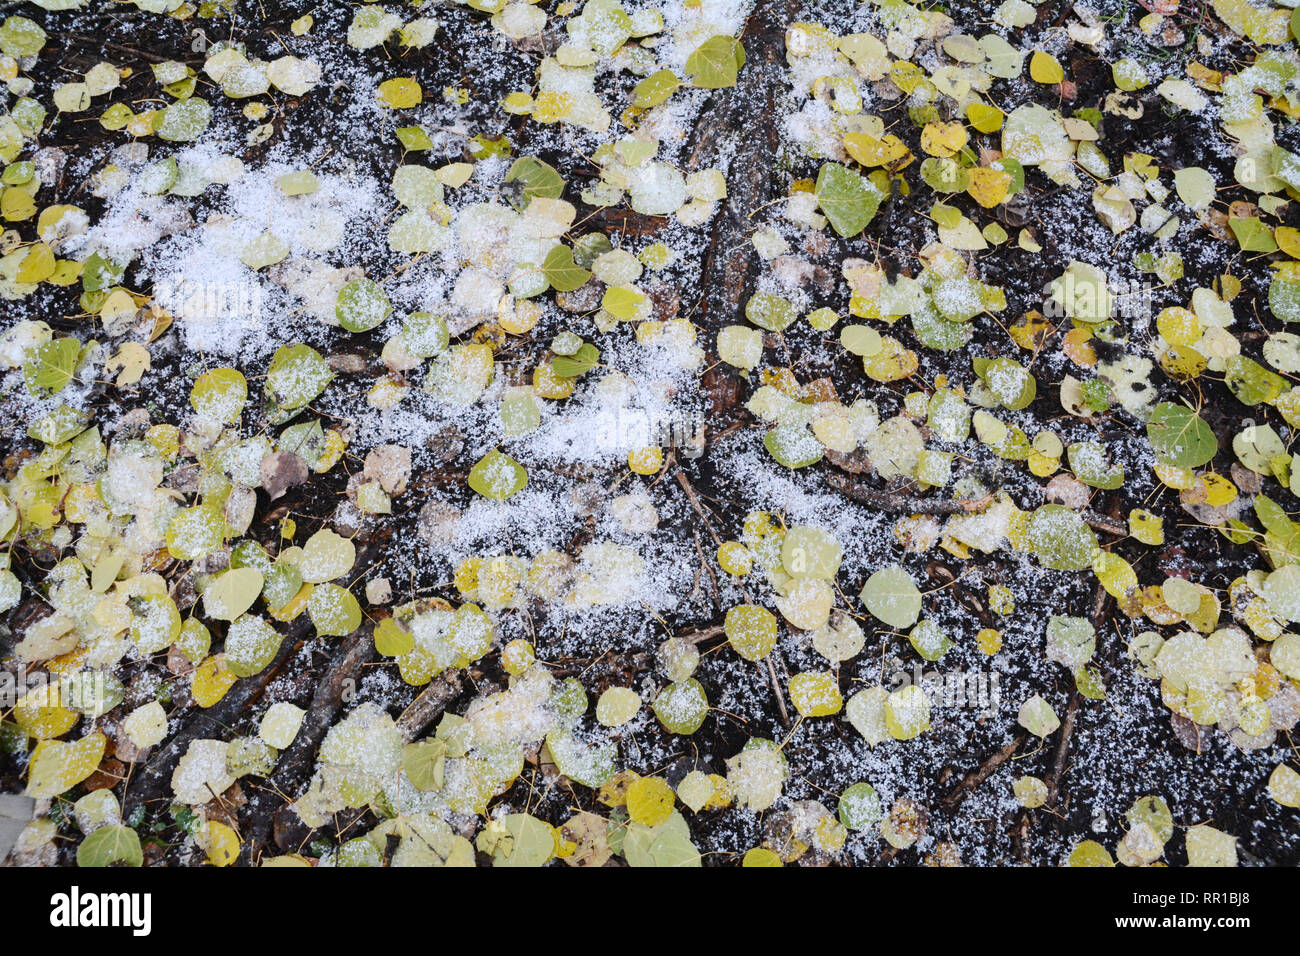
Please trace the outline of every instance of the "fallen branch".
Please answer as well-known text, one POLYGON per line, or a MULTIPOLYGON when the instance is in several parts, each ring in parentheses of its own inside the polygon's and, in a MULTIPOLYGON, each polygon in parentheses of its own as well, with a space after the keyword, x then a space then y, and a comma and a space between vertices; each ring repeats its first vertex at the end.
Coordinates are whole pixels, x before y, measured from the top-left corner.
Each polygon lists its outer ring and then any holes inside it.
POLYGON ((1062 725, 1062 732, 1053 761, 1053 765, 1046 781, 1048 791, 1046 803, 1049 805, 1054 804, 1057 798, 1068 755, 1077 712, 1079 707, 1079 695, 1077 691, 1071 695, 1065 719, 1062 725))
POLYGON ((723 542, 713 527, 712 522, 701 504, 693 487, 683 471, 679 468, 676 474, 676 478, 686 494, 693 509, 701 519, 716 546, 721 547, 723 542))
POLYGON ((677 637, 681 639, 693 644, 698 644, 715 637, 725 634, 725 626, 719 625, 709 627, 685 632, 677 637))
POLYGON ((784 695, 780 686, 773 661, 776 652, 772 651, 765 657, 767 670, 780 712, 783 724, 787 729, 792 725, 784 699, 784 695))
POLYGON ((830 471, 826 476, 827 483, 834 489, 854 500, 890 514, 928 514, 933 515, 971 513, 981 511, 993 502, 994 496, 991 492, 979 498, 969 499, 951 499, 929 498, 874 489, 850 476, 830 471))
POLYGON ((261 850, 270 840, 275 813, 311 774, 320 743, 346 701, 350 687, 355 687, 362 669, 374 656, 372 627, 366 626, 358 630, 343 642, 317 687, 300 729, 293 742, 280 756, 267 783, 250 801, 248 838, 243 849, 245 862, 255 862, 261 850))
POLYGON ((999 766, 1009 760, 1024 742, 1024 735, 1017 735, 1011 742, 985 759, 974 771, 964 777, 944 799, 944 804, 949 807, 954 807, 961 802, 962 796, 966 791, 974 789, 984 782, 999 766))
POLYGON ((397 721, 397 727, 407 741, 415 739, 443 714, 447 707, 461 692, 463 685, 463 679, 461 670, 451 670, 431 682, 403 712, 397 721))

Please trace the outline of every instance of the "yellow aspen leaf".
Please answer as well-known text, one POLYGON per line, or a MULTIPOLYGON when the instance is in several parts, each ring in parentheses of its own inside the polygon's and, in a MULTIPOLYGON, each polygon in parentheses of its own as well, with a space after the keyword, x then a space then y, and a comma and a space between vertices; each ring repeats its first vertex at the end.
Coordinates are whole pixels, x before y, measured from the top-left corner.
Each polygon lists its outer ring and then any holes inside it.
POLYGON ((663 466, 664 456, 662 449, 658 447, 648 447, 630 451, 628 457, 628 466, 636 475, 649 476, 657 474, 663 466))
POLYGON ((422 101, 422 89, 419 83, 412 77, 400 77, 384 81, 378 86, 377 95, 379 101, 385 105, 395 109, 402 109, 414 107, 422 101))
POLYGON ((1009 173, 989 167, 979 167, 969 171, 970 181, 966 191, 980 205, 985 208, 995 207, 1006 199, 1013 179, 1009 173))
POLYGON ((788 686, 790 697, 798 713, 803 717, 831 716, 840 712, 843 707, 843 699, 835 676, 828 672, 815 673, 811 672, 802 672, 791 678, 788 686))
POLYGON ((191 693, 197 703, 203 708, 211 707, 221 700, 238 679, 226 666, 225 654, 217 654, 208 658, 197 667, 192 676, 191 683, 191 693))
POLYGON ((1113 597, 1122 598, 1138 588, 1138 579, 1132 566, 1121 556, 1107 552, 1101 552, 1093 562, 1093 570, 1105 590, 1113 597))
POLYGON ((1017 345, 1028 351, 1034 351, 1041 347, 1047 336, 1053 328, 1052 323, 1036 310, 1030 310, 1022 318, 1008 328, 1008 332, 1017 345))
POLYGON ((538 397, 554 400, 561 400, 569 397, 573 394, 575 387, 575 379, 560 377, 551 364, 546 363, 537 366, 534 370, 533 377, 533 386, 538 397))
POLYGON ((1062 82, 1064 78, 1064 71, 1058 60, 1054 56, 1040 50, 1033 53, 1030 60, 1030 76, 1037 83, 1048 85, 1053 85, 1062 82))
POLYGON ((977 647, 987 656, 994 656, 1002 648, 1002 632, 993 628, 983 628, 976 635, 977 647))
POLYGON ((667 820, 672 812, 675 799, 675 793, 666 781, 657 777, 642 777, 631 783, 626 792, 626 805, 631 821, 651 827, 657 826, 667 820))
POLYGON ((200 843, 211 865, 219 867, 229 866, 239 857, 240 841, 236 832, 226 824, 218 821, 208 821, 203 829, 200 843))
POLYGON ((996 107, 977 102, 969 105, 967 112, 967 117, 970 123, 978 132, 988 134, 1001 129, 1005 118, 1004 112, 996 107))
POLYGON ((936 121, 927 123, 921 132, 921 147, 927 154, 938 157, 951 157, 968 143, 969 135, 964 125, 957 121, 946 123, 936 121))
POLYGON ((76 713, 63 706, 61 701, 60 684, 56 681, 50 681, 31 688, 17 703, 13 711, 13 717, 18 726, 28 734, 38 739, 48 739, 60 737, 74 726, 79 718, 76 713))
POLYGON ((844 143, 845 149, 854 160, 866 167, 879 167, 888 166, 898 169, 905 168, 914 158, 908 148, 898 137, 891 134, 878 138, 866 133, 850 133, 845 136, 844 143))
POLYGON ((1274 232, 1274 238, 1281 250, 1294 259, 1300 259, 1300 229, 1287 226, 1278 226, 1274 232))
POLYGON ((1130 512, 1128 520, 1130 535, 1142 543, 1154 546, 1164 544, 1163 522, 1162 518, 1144 509, 1135 509, 1130 512))
POLYGON ((37 799, 50 798, 66 792, 94 773, 103 758, 107 741, 103 733, 95 732, 75 741, 41 740, 33 751, 29 766, 27 795, 37 799))

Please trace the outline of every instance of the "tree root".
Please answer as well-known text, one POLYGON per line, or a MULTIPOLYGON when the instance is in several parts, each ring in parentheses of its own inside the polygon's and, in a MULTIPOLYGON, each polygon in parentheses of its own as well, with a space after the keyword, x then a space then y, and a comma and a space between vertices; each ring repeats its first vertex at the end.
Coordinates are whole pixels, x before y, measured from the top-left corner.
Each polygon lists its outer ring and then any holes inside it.
POLYGON ((261 850, 271 839, 275 814, 283 804, 295 794, 313 770, 318 747, 357 683, 362 669, 375 655, 371 626, 363 626, 343 642, 320 681, 299 731, 290 747, 281 754, 267 783, 250 800, 248 833, 242 852, 244 862, 255 863, 261 850))
POLYGON ((969 499, 934 499, 874 489, 850 476, 836 472, 827 472, 826 477, 827 484, 851 499, 890 514, 925 514, 934 515, 972 513, 981 511, 993 502, 994 495, 989 493, 979 498, 969 499))

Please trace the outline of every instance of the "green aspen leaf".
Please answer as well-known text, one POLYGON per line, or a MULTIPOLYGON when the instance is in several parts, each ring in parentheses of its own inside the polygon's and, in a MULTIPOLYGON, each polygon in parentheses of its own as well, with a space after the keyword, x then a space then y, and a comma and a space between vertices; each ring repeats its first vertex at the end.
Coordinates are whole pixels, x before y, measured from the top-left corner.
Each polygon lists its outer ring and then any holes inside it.
POLYGON ((583 286, 591 277, 591 273, 575 263, 572 249, 561 244, 552 248, 543 261, 542 272, 552 287, 560 292, 571 292, 583 286))
POLYGON ((1109 851, 1101 844, 1092 840, 1084 840, 1075 846, 1069 855, 1066 866, 1075 867, 1113 867, 1115 863, 1109 851))
POLYGON ((273 356, 265 378, 268 397, 282 409, 294 410, 304 407, 316 398, 333 378, 333 373, 324 359, 316 350, 305 344, 297 343, 280 347, 273 356))
POLYGON ((1050 704, 1039 695, 1035 694, 1024 703, 1019 711, 1017 720, 1020 725, 1033 734, 1044 739, 1060 727, 1060 721, 1050 704))
POLYGON ((1124 472, 1123 468, 1110 462, 1104 446, 1100 442, 1073 442, 1067 449, 1067 453, 1070 469, 1081 482, 1092 487, 1108 490, 1113 490, 1121 487, 1124 480, 1124 472))
POLYGON ((764 445, 774 459, 785 467, 792 469, 807 467, 820 461, 824 455, 825 448, 805 425, 798 423, 780 424, 767 432, 764 438, 764 445))
POLYGON ((882 348, 882 338, 879 332, 867 326, 861 325, 847 325, 841 329, 840 338, 840 344, 850 353, 859 356, 867 357, 879 354, 882 348))
POLYGON ((220 575, 203 592, 205 615, 218 620, 232 622, 249 609, 260 595, 264 581, 263 574, 255 568, 245 567, 230 569, 220 575))
POLYGON ((1218 449, 1218 442, 1211 427, 1191 409, 1179 404, 1164 402, 1155 407, 1147 424, 1147 435, 1156 457, 1162 462, 1179 467, 1194 468, 1205 465, 1213 459, 1218 449))
POLYGON ((746 317, 754 324, 768 331, 777 332, 784 330, 796 319, 798 314, 793 304, 786 297, 764 292, 758 292, 751 296, 746 304, 745 311, 746 317))
POLYGON ((49 445, 58 445, 67 442, 86 429, 91 420, 85 413, 66 405, 61 405, 53 411, 40 417, 29 426, 27 433, 30 437, 49 445))
POLYGON ((275 180, 277 188, 287 196, 293 196, 313 194, 319 191, 320 185, 318 178, 308 169, 296 172, 283 174, 275 180))
POLYGON ((191 142, 199 138, 207 129, 211 120, 212 108, 206 100, 196 95, 186 99, 175 102, 163 109, 161 121, 155 132, 159 138, 173 142, 191 142))
POLYGON ((267 621, 256 615, 245 614, 231 624, 227 630, 225 645, 226 668, 237 677, 248 677, 258 673, 271 664, 282 643, 282 637, 267 621))
POLYGON ((565 183, 563 179, 554 167, 533 156, 523 156, 514 161, 507 172, 505 179, 506 184, 517 184, 514 188, 512 204, 521 210, 527 207, 534 197, 557 199, 562 195, 565 183))
POLYGON ((679 812, 673 810, 666 821, 652 828, 636 822, 629 823, 623 845, 624 855, 630 867, 678 868, 692 868, 701 866, 701 855, 690 839, 689 827, 679 812))
POLYGON ((1078 571, 1090 568, 1099 549, 1095 535, 1079 514, 1059 504, 1047 504, 1035 509, 1029 520, 1026 532, 1028 546, 1044 567, 1055 570, 1078 571))
POLYGON ((322 583, 334 580, 348 573, 356 562, 356 549, 352 541, 339 535, 331 529, 325 528, 315 533, 307 540, 297 561, 297 568, 304 583, 322 583))
POLYGON ((526 485, 528 480, 526 471, 516 460, 494 449, 478 461, 471 469, 468 479, 469 488, 486 498, 502 501, 522 490, 526 485))
POLYGON ((336 316, 341 326, 351 332, 366 332, 383 322, 391 312, 391 304, 379 284, 370 279, 359 278, 346 283, 339 292, 336 303, 336 316))
POLYGON ((559 378, 568 379, 579 377, 599 364, 600 354, 597 348, 589 343, 584 343, 572 356, 557 355, 552 364, 555 373, 559 378))
POLYGON ((1227 359, 1225 365, 1225 382, 1238 401, 1250 406, 1273 402, 1288 386, 1287 380, 1245 356, 1235 355, 1227 359))
POLYGON ((48 36, 39 24, 23 16, 14 15, 6 18, 0 26, 0 53, 18 59, 37 55, 45 45, 48 36))
POLYGON ((1260 588, 1260 592, 1273 614, 1290 622, 1300 622, 1300 565, 1286 565, 1274 571, 1265 578, 1260 588))
POLYGON ((680 87, 681 83, 677 76, 670 70, 662 69, 639 81, 634 89, 634 106, 643 109, 648 109, 663 103, 680 87))
POLYGON ((1005 357, 990 359, 976 357, 972 363, 977 375, 1001 405, 1010 410, 1022 410, 1033 402, 1037 393, 1037 382, 1033 375, 1021 364, 1005 357))
POLYGON ((942 628, 935 621, 924 619, 918 622, 908 634, 909 642, 919 655, 924 659, 931 662, 937 661, 943 657, 952 646, 952 642, 942 628))
POLYGON ((738 325, 730 325, 722 328, 717 335, 717 350, 719 359, 734 367, 748 371, 758 365, 762 358, 763 344, 763 334, 760 330, 738 325))
POLYGON ((314 586, 308 599, 307 609, 317 633, 321 635, 343 637, 352 633, 361 625, 362 613, 357 599, 345 588, 335 584, 324 583, 314 586))
POLYGON ((411 126, 409 127, 400 127, 395 130, 395 134, 404 149, 410 152, 426 151, 432 149, 433 141, 427 132, 420 126, 411 126))
POLYGON ((548 824, 526 813, 514 813, 495 820, 481 831, 476 842, 478 849, 491 855, 494 867, 533 868, 542 866, 554 856, 556 843, 553 828, 548 824))
POLYGON ((232 424, 237 421, 247 401, 248 389, 244 375, 235 368, 215 368, 203 373, 196 381, 190 395, 190 404, 200 416, 226 424, 232 424))
POLYGON ((688 56, 685 66, 686 72, 696 86, 705 89, 720 89, 734 86, 737 82, 738 72, 744 65, 746 58, 744 47, 740 41, 731 36, 717 35, 707 40, 688 56))
POLYGON ((223 547, 226 527, 222 514, 214 508, 206 505, 199 505, 181 510, 174 515, 167 528, 165 537, 168 549, 172 556, 180 560, 199 560, 223 547))
POLYGON ((852 238, 862 232, 875 216, 882 198, 878 189, 863 176, 837 163, 827 163, 821 167, 816 181, 815 192, 819 206, 837 233, 845 238, 852 238))
POLYGON ((118 824, 112 824, 98 827, 78 846, 76 856, 78 867, 93 868, 116 865, 139 867, 143 865, 142 847, 137 833, 129 827, 118 824))
POLYGON ((1175 171, 1174 176, 1175 188, 1180 199, 1191 209, 1198 212, 1210 207, 1216 196, 1216 183, 1212 175, 1201 167, 1188 167, 1175 171))
POLYGON ((437 313, 419 312, 407 316, 400 334, 403 346, 411 355, 422 359, 431 357, 445 351, 450 341, 449 331, 445 318, 437 313))
POLYGON ((1280 270, 1274 274, 1269 287, 1268 296, 1269 307, 1275 317, 1285 322, 1300 322, 1300 273, 1294 270, 1280 270))
POLYGON ((439 791, 444 787, 448 747, 445 741, 437 739, 426 740, 405 745, 402 751, 402 766, 408 778, 416 789, 425 792, 439 791))
POLYGON ((1257 217, 1229 218, 1229 227, 1244 252, 1265 254, 1276 252, 1278 248, 1271 229, 1257 217))
POLYGON ((857 832, 874 830, 879 825, 883 817, 883 811, 881 799, 870 783, 860 782, 850 786, 841 794, 838 805, 838 819, 847 829, 857 832))
POLYGON ((911 576, 901 566, 895 565, 878 570, 870 576, 859 594, 870 613, 883 622, 897 629, 909 627, 916 623, 922 609, 922 596, 911 576))
POLYGON ((24 377, 29 391, 34 395, 45 393, 53 394, 58 392, 72 380, 81 354, 82 344, 74 337, 51 339, 32 350, 24 366, 24 377))
POLYGON ((693 734, 703 723, 708 713, 708 698, 699 682, 692 677, 687 680, 667 685, 656 698, 652 708, 656 716, 666 729, 673 733, 687 735, 693 734))

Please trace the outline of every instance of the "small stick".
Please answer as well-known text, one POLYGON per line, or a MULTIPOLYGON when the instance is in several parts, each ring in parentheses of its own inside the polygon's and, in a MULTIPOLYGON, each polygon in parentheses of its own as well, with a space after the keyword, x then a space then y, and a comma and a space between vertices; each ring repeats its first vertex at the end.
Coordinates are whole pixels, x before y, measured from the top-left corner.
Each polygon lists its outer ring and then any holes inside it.
POLYGON ((959 500, 955 499, 928 499, 916 496, 878 490, 856 481, 852 477, 831 471, 826 477, 827 483, 833 488, 851 499, 871 506, 881 511, 893 514, 929 514, 933 515, 971 513, 980 511, 992 503, 994 496, 991 492, 979 498, 959 500))

